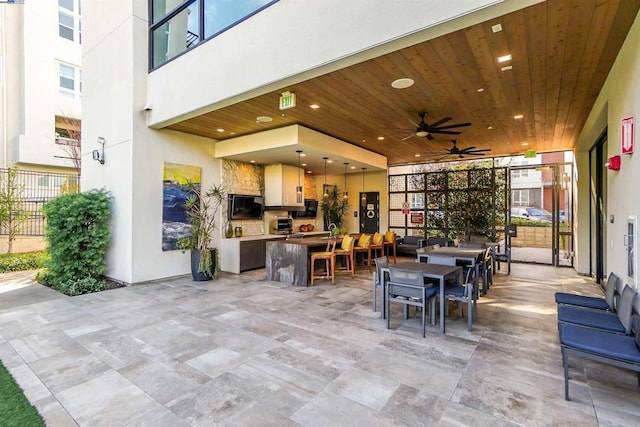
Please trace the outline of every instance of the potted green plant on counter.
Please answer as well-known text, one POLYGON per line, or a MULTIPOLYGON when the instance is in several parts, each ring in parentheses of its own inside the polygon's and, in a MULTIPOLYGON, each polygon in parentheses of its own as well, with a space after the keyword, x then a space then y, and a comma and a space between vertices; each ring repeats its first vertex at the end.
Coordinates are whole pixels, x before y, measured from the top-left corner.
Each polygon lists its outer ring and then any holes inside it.
POLYGON ((220 268, 218 260, 218 252, 216 248, 212 248, 211 245, 217 225, 217 218, 226 196, 223 186, 212 184, 207 190, 202 190, 201 185, 189 182, 185 185, 191 193, 184 205, 187 212, 191 228, 189 235, 178 240, 178 246, 182 251, 191 250, 191 268, 192 276, 195 281, 211 280, 218 275, 220 268))
POLYGON ((337 186, 327 186, 326 191, 327 197, 323 197, 321 205, 325 230, 329 230, 331 224, 335 225, 332 231, 332 234, 336 228, 340 231, 344 232, 345 229, 342 229, 345 219, 346 214, 348 213, 349 207, 348 199, 343 197, 337 186))

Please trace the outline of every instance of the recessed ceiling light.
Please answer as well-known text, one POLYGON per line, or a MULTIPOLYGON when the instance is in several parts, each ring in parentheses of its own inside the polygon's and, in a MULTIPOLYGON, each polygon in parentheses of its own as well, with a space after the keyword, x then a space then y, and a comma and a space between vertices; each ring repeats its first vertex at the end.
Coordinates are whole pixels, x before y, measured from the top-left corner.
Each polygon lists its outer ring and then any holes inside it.
POLYGON ((310 170, 308 170, 307 173, 310 174, 313 172, 310 170))
POLYGON ((217 131, 218 132, 222 133, 223 131, 224 133, 224 129, 220 128, 218 128, 217 131))
POLYGON ((356 166, 351 166, 350 169, 356 169, 356 166))
POLYGON ((501 67, 501 71, 505 71, 512 70, 513 67, 511 65, 507 66, 501 67))
POLYGON ((312 109, 318 109, 321 107, 317 104, 311 104, 310 107, 312 109))
POLYGON ((257 161, 254 160, 250 160, 250 163, 254 163, 257 161))
POLYGON ((508 55, 501 56, 497 58, 498 62, 501 63, 506 62, 512 60, 512 55, 510 54, 506 54, 508 55))
POLYGON ((399 78, 401 79, 394 80, 391 84, 392 87, 398 89, 402 89, 410 87, 414 84, 414 80, 413 80, 409 78, 399 78))
POLYGON ((524 141, 520 144, 523 146, 527 146, 530 144, 526 141, 524 141))
POLYGON ((362 143, 365 143, 367 141, 364 139, 363 138, 362 143))
POLYGON ((414 157, 420 157, 420 154, 415 154, 414 157))
POLYGON ((306 153, 301 153, 301 155, 300 153, 301 157, 306 157, 306 153))
POLYGON ((376 138, 381 141, 385 139, 383 136, 379 136, 379 137, 376 138))
POLYGON ((230 135, 235 135, 235 132, 230 132, 230 135))
POLYGON ((523 117, 523 115, 521 114, 517 114, 519 115, 514 115, 513 118, 516 119, 522 119, 523 117))
POLYGON ((494 24, 496 25, 492 25, 491 28, 494 34, 495 33, 500 32, 502 31, 502 27, 501 24, 494 24))
POLYGON ((256 118, 256 122, 261 123, 265 123, 270 122, 274 119, 272 117, 266 116, 259 116, 256 118))
POLYGON ((487 126, 487 129, 490 130, 494 129, 493 126, 487 126))
POLYGON ((478 92, 480 93, 485 91, 485 89, 483 88, 478 88, 477 91, 478 92))
POLYGON ((334 160, 329 160, 331 159, 327 160, 327 163, 332 163, 333 161, 334 160))

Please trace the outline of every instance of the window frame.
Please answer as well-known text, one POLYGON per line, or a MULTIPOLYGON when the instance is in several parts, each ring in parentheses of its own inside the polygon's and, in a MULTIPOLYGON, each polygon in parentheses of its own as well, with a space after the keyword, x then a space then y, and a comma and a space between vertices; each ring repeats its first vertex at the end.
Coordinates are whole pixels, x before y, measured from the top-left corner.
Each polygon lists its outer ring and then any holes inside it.
POLYGON ((81 68, 71 64, 62 62, 58 62, 58 90, 59 96, 72 99, 80 99, 82 94, 82 75, 81 68), (61 84, 63 78, 71 80, 73 84, 73 88, 72 89, 65 87, 61 84), (64 66, 72 70, 73 74, 72 78, 66 75, 63 75, 62 70, 64 66))
POLYGON ((204 36, 205 32, 205 0, 185 0, 173 9, 169 11, 161 18, 154 21, 154 0, 148 0, 148 14, 149 18, 148 39, 148 72, 151 72, 176 59, 200 45, 204 42, 214 38, 265 9, 280 1, 281 0, 270 0, 262 6, 238 20, 207 37, 204 36), (198 3, 198 11, 199 15, 198 26, 198 40, 189 47, 185 49, 163 62, 156 65, 154 63, 154 32, 159 29, 185 10, 189 8, 193 3, 198 3))
POLYGON ((57 1, 58 19, 58 37, 69 41, 75 43, 81 44, 81 0, 72 0, 72 9, 69 9, 60 4, 60 0, 57 1), (65 16, 71 20, 71 27, 66 23, 61 22, 60 16, 65 16), (71 32, 71 39, 61 34, 61 29, 63 28, 71 32))

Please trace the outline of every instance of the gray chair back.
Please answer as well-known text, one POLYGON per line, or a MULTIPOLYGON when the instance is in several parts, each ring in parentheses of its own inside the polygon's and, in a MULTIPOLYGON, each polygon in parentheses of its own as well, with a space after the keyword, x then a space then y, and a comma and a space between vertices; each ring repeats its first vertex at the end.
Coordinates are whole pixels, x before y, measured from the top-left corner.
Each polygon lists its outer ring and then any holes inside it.
POLYGON ((629 334, 631 330, 631 317, 633 313, 634 305, 637 296, 637 292, 630 286, 628 285, 623 288, 622 294, 620 298, 620 303, 617 312, 618 318, 621 323, 625 328, 625 333, 629 334))
POLYGON ((390 276, 388 284, 388 291, 390 295, 399 296, 410 298, 422 299, 424 284, 423 272, 419 271, 407 270, 392 268, 390 268, 390 276))
POLYGON ((389 267, 388 257, 387 256, 383 256, 374 259, 375 267, 375 274, 374 278, 376 285, 380 285, 381 283, 381 279, 382 275, 381 273, 381 269, 389 267))
POLYGON ((616 274, 612 272, 609 276, 607 282, 605 286, 605 300, 610 307, 615 307, 615 298, 616 290, 620 287, 619 282, 622 282, 620 278, 616 274))
POLYGON ((451 266, 455 266, 456 264, 456 260, 454 257, 439 255, 432 255, 430 254, 427 262, 431 264, 447 265, 451 266))

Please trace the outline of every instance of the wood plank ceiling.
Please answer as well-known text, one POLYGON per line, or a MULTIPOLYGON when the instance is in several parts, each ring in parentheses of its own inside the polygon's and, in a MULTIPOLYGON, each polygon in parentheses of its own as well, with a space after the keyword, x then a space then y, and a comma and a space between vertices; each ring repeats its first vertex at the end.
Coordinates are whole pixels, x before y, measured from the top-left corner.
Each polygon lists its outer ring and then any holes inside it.
POLYGON ((293 124, 301 125, 386 156, 390 165, 413 163, 435 158, 426 153, 442 153, 451 146, 450 138, 457 138, 459 147, 491 148, 490 155, 518 154, 530 148, 538 152, 572 149, 599 92, 640 7, 640 0, 551 0, 471 27, 248 100, 171 125, 171 129, 221 140, 293 124), (471 121, 472 126, 459 128, 462 133, 457 136, 435 134, 436 140, 415 136, 420 111, 426 112, 426 122, 431 123, 445 117, 453 117, 445 125, 471 121), (297 108, 283 111, 278 110, 278 101, 282 91, 291 91, 297 95, 297 108), (401 77, 409 77, 416 82, 407 89, 393 89, 389 83, 401 77), (256 123, 257 116, 273 116, 271 123, 256 123), (497 57, 512 54, 512 60, 498 64, 497 57), (502 31, 493 33, 492 25, 502 25, 502 31), (319 109, 308 108, 312 104, 320 105, 319 109), (502 72, 505 65, 513 68, 502 72), (523 119, 513 119, 520 113, 523 119))

